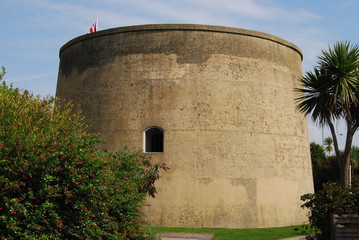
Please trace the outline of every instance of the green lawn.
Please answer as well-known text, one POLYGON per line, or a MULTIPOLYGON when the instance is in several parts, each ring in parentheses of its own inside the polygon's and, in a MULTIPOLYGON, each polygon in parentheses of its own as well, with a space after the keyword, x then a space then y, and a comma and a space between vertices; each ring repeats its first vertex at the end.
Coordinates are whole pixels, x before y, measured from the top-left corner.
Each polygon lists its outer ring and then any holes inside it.
POLYGON ((295 229, 302 229, 302 226, 288 226, 290 227, 270 228, 243 229, 234 229, 212 228, 178 228, 156 227, 151 227, 151 232, 154 237, 156 233, 171 232, 175 232, 198 233, 213 233, 214 235, 213 240, 276 240, 300 235, 304 235, 299 231, 295 231, 295 229))

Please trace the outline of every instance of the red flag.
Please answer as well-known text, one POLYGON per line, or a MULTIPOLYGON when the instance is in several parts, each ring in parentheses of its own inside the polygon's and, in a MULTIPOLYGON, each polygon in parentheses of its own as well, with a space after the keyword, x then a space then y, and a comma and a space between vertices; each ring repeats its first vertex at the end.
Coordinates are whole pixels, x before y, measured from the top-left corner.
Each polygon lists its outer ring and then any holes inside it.
POLYGON ((93 33, 97 31, 98 21, 97 19, 96 21, 89 30, 88 33, 93 33))

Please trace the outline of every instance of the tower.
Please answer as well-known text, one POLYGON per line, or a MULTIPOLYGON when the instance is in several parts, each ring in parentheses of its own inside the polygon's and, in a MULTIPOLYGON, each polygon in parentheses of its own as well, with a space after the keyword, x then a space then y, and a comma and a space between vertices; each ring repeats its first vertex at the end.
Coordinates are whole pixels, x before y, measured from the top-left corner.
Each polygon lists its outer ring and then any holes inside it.
POLYGON ((78 37, 65 44, 60 51, 60 64, 56 96, 65 99, 69 99, 80 106, 93 132, 99 132, 109 143, 110 148, 119 149, 126 145, 135 150, 142 150, 152 155, 153 161, 165 162, 171 168, 158 183, 159 193, 155 199, 148 199, 151 206, 145 210, 152 224, 162 226, 239 228, 244 227, 271 227, 301 224, 306 220, 305 211, 301 207, 300 196, 313 190, 313 186, 306 121, 303 115, 296 111, 294 90, 301 75, 302 53, 298 47, 282 39, 268 34, 241 29, 203 25, 166 24, 134 26, 110 29, 78 37))

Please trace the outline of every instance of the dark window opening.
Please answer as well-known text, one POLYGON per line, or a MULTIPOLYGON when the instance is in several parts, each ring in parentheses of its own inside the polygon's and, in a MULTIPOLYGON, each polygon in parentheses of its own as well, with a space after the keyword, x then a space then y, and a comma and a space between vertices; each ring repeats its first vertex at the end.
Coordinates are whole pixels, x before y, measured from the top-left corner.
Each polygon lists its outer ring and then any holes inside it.
POLYGON ((157 127, 153 127, 146 130, 145 131, 145 152, 163 152, 164 146, 163 148, 164 142, 163 130, 157 127))

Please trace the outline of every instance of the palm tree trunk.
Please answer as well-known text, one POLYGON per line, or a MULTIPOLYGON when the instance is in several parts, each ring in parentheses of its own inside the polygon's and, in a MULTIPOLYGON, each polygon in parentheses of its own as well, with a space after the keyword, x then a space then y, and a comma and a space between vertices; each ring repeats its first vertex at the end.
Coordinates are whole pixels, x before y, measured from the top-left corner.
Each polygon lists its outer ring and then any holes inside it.
POLYGON ((339 149, 338 142, 333 123, 330 121, 328 121, 329 128, 330 128, 333 140, 334 149, 335 151, 338 165, 340 174, 340 182, 342 186, 349 187, 350 185, 350 148, 351 150, 353 136, 355 131, 351 128, 349 124, 348 124, 346 140, 344 153, 342 154, 341 154, 339 149))
POLYGON ((343 173, 343 177, 341 177, 341 183, 343 186, 350 187, 351 183, 350 178, 351 178, 350 174, 350 153, 352 145, 352 142, 355 131, 351 126, 352 126, 351 122, 347 122, 347 133, 345 147, 343 155, 341 160, 342 162, 342 168, 341 172, 343 173))
POLYGON ((341 173, 340 180, 341 185, 346 186, 344 187, 349 187, 351 186, 351 182, 350 177, 351 179, 350 166, 350 153, 349 155, 342 158, 342 170, 339 172, 341 173))
POLYGON ((339 163, 342 161, 338 160, 341 158, 340 152, 338 144, 337 135, 336 137, 335 129, 333 123, 329 120, 328 119, 328 124, 330 129, 333 140, 334 150, 337 157, 338 162, 339 166, 339 168, 341 167, 339 163))

